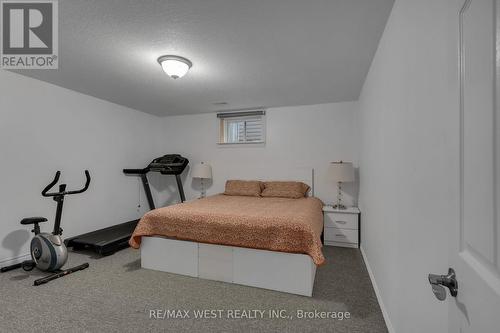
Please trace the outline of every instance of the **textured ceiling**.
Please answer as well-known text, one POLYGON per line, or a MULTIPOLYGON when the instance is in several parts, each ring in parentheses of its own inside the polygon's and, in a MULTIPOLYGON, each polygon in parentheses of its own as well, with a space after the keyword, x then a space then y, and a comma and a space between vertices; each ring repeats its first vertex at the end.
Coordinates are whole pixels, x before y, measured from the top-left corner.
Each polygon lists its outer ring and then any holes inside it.
POLYGON ((59 0, 60 44, 59 70, 19 70, 18 73, 153 114, 166 115, 207 112, 224 109, 236 109, 260 106, 271 107, 357 100, 394 0, 178 0, 174 1, 88 0, 59 0), (174 81, 163 73, 156 59, 162 54, 177 54, 193 61, 193 67, 185 77, 174 81), (227 105, 214 105, 226 101, 227 105))

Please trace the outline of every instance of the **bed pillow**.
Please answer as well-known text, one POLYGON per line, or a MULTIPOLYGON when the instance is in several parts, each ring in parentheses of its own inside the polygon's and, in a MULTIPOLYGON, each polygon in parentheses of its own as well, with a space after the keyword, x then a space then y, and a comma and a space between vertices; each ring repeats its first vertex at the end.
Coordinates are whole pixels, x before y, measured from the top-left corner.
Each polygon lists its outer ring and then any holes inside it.
POLYGON ((253 196, 260 197, 262 189, 261 186, 262 186, 260 181, 235 180, 227 180, 225 186, 225 190, 224 194, 234 196, 253 196))
POLYGON ((264 182, 264 188, 260 196, 267 197, 272 197, 295 198, 301 198, 306 196, 310 188, 307 184, 301 182, 289 181, 272 181, 268 182, 264 182))

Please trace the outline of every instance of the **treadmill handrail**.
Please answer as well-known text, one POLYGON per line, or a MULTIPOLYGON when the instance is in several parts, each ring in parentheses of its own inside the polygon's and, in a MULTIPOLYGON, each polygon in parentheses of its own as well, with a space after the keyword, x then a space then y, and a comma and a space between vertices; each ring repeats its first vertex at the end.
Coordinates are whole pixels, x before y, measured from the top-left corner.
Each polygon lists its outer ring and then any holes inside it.
POLYGON ((142 169, 123 169, 123 172, 126 174, 145 174, 149 172, 150 170, 149 168, 146 168, 142 169))

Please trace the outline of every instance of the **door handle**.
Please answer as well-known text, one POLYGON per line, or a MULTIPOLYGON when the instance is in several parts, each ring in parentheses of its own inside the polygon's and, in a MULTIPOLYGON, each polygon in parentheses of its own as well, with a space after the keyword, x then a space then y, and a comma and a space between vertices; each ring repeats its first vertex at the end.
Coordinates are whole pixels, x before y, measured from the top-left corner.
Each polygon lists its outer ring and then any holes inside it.
POLYGON ((437 299, 442 301, 446 299, 446 290, 443 288, 446 287, 449 289, 451 296, 456 297, 458 293, 458 283, 456 279, 456 275, 455 271, 450 267, 447 275, 441 275, 429 274, 428 277, 429 283, 431 284, 433 293, 434 293, 437 299))

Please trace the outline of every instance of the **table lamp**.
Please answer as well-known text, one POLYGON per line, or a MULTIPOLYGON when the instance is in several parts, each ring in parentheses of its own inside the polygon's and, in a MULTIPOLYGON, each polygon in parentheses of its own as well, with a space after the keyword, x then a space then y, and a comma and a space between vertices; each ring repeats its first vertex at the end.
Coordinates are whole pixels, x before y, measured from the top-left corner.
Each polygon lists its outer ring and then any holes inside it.
POLYGON ((200 163, 195 165, 194 166, 191 173, 192 178, 199 178, 201 182, 201 193, 200 198, 204 198, 206 195, 204 185, 204 179, 212 179, 212 169, 210 165, 203 162, 200 163))
POLYGON ((328 171, 328 175, 330 179, 337 182, 338 190, 337 199, 337 203, 333 205, 333 208, 338 209, 346 209, 346 206, 342 202, 342 194, 341 187, 343 182, 352 182, 355 180, 354 175, 354 168, 352 162, 345 162, 342 161, 338 162, 331 162, 328 171))

